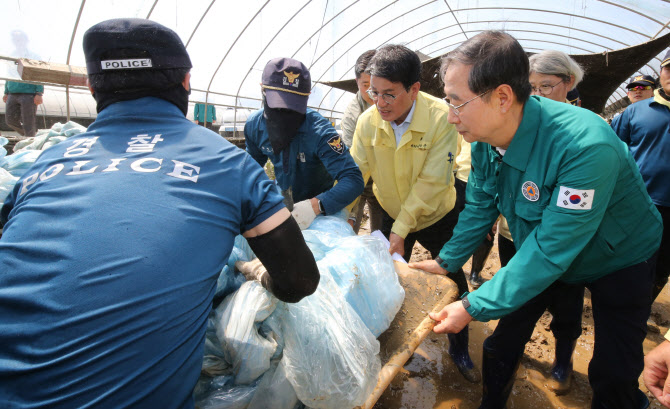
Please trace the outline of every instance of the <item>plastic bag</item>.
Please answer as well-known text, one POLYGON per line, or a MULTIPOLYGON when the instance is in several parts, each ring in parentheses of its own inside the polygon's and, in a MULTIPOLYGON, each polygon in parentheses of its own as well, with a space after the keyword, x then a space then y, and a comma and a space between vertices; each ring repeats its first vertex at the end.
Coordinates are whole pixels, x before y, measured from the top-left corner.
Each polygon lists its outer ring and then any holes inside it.
POLYGON ((346 300, 353 308, 376 338, 388 328, 402 305, 405 294, 404 290, 400 283, 391 257, 382 240, 369 236, 355 236, 341 239, 335 248, 329 251, 317 264, 321 272, 328 271, 343 294, 346 300))
POLYGON ((16 177, 21 177, 32 165, 39 156, 42 151, 25 150, 5 157, 0 160, 0 166, 16 177))
POLYGON ((345 237, 351 237, 355 236, 353 230, 346 220, 346 212, 344 211, 332 216, 317 216, 308 229, 302 231, 304 238, 317 261, 324 257, 326 252, 336 247, 338 242, 345 237))
POLYGON ((273 409, 292 409, 299 404, 298 398, 292 386, 286 376, 286 371, 284 365, 280 362, 274 362, 271 367, 260 380, 255 393, 247 409, 265 409, 269 407, 273 409))
POLYGON ((274 354, 278 344, 272 339, 266 339, 258 333, 259 322, 265 320, 275 309, 278 300, 266 290, 256 281, 250 281, 243 284, 239 290, 227 297, 215 311, 215 325, 217 337, 221 344, 225 360, 233 367, 235 384, 248 384, 258 378, 270 368, 270 360, 274 354))
POLYGON ((233 376, 228 375, 211 378, 209 377, 201 377, 197 383, 193 394, 195 402, 195 407, 199 409, 243 409, 247 408, 256 390, 257 381, 250 385, 234 385, 233 376))
POLYGON ((379 356, 379 343, 350 305, 345 300, 330 275, 324 272, 315 293, 294 304, 279 303, 276 311, 282 324, 285 345, 283 359, 287 376, 301 402, 310 408, 327 409, 351 408, 362 404, 374 389, 381 366, 379 356))
POLYGON ((0 205, 4 202, 6 198, 12 190, 18 180, 18 177, 15 177, 8 172, 7 170, 0 168, 0 205))

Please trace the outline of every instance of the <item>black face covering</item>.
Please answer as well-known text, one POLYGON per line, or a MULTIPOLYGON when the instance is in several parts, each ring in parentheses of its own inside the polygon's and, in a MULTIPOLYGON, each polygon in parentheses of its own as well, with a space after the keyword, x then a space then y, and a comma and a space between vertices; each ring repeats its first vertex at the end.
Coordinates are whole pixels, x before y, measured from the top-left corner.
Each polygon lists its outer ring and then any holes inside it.
POLYGON ((157 89, 149 88, 126 91, 103 92, 95 91, 93 95, 97 103, 97 113, 101 112, 104 108, 116 102, 137 99, 150 96, 160 98, 169 101, 178 107, 186 117, 188 110, 188 96, 190 93, 190 85, 188 92, 180 82, 171 88, 161 89, 157 89))
POLYGON ((264 117, 266 120, 266 125, 271 145, 275 154, 278 154, 289 146, 306 117, 304 114, 286 109, 274 109, 269 107, 264 100, 264 117))

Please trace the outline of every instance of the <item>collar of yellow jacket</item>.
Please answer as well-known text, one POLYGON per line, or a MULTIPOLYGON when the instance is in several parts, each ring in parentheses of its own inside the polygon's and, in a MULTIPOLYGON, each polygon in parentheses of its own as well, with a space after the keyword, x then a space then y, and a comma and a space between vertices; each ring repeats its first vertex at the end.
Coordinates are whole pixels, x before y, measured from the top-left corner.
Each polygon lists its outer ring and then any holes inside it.
POLYGON ((670 109, 670 101, 669 101, 661 96, 660 93, 660 89, 656 89, 654 92, 654 102, 658 103, 667 107, 670 109))

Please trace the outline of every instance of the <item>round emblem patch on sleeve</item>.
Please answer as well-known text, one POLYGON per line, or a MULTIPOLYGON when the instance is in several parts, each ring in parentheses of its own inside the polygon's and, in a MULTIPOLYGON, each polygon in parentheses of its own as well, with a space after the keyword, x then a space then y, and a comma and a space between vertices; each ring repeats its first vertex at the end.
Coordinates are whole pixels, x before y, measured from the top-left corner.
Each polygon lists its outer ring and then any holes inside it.
POLYGON ((539 189, 537 185, 533 182, 532 181, 528 181, 523 184, 522 189, 522 193, 524 197, 530 201, 535 201, 539 200, 539 189))
POLYGON ((327 143, 331 148, 334 151, 339 154, 342 154, 344 151, 344 145, 339 135, 337 135, 330 138, 327 143))

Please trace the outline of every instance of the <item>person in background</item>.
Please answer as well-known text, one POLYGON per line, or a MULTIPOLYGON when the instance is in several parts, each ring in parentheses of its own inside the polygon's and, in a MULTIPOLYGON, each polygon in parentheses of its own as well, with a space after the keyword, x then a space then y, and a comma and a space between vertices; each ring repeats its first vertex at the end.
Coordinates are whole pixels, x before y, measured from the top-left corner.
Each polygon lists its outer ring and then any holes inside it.
POLYGON ((203 126, 211 130, 214 123, 216 123, 216 109, 214 105, 201 103, 196 103, 194 106, 194 120, 197 125, 203 126), (206 104, 207 108, 204 108, 206 104))
POLYGON ((575 88, 568 92, 566 98, 568 103, 572 105, 581 107, 582 103, 579 92, 576 87, 575 88))
MULTIPOLYGON (((464 209, 466 201, 466 188, 471 167, 471 145, 459 135, 459 143, 460 151, 455 161, 455 186, 457 197, 457 207, 459 214, 464 209)), ((484 281, 481 274, 493 245, 493 240, 495 236, 495 223, 491 231, 482 242, 480 246, 475 251, 472 256, 471 271, 468 280, 473 289, 478 288, 484 281)))
POLYGON ((318 214, 331 215, 336 214, 349 205, 362 193, 364 187, 361 173, 338 133, 329 121, 314 110, 306 108, 311 87, 311 78, 307 67, 299 61, 289 58, 274 58, 266 64, 262 77, 263 108, 251 114, 246 121, 244 132, 247 152, 263 167, 269 158, 273 165, 277 182, 288 202, 295 203, 292 213, 302 230, 306 229, 318 214))
MULTIPOLYGON (((390 240, 390 254, 397 253, 408 260, 417 241, 434 256, 449 239, 458 218, 457 198, 454 186, 453 162, 458 153, 458 134, 453 126, 447 122, 448 109, 444 102, 420 91, 421 62, 417 54, 402 45, 386 45, 378 50, 369 65, 370 85, 368 92, 376 107, 365 111, 358 119, 351 152, 365 179, 372 177, 374 181, 373 191, 383 210, 382 233, 390 240)), ((463 376, 471 382, 479 382, 481 376, 471 360, 468 349, 468 327, 456 334, 450 335, 449 353, 463 376)), ((459 270, 450 276, 456 283, 460 293, 469 290, 463 271, 459 270)))
MULTIPOLYGON (((360 55, 356 61, 354 68, 358 90, 355 97, 345 109, 341 123, 342 132, 343 132, 342 138, 347 147, 351 148, 352 143, 357 121, 360 115, 374 104, 367 92, 370 85, 370 75, 365 72, 371 59, 375 54, 377 50, 369 50, 360 55)), ((358 234, 363 217, 366 202, 368 207, 370 233, 381 229, 382 217, 382 210, 372 190, 373 180, 369 179, 361 196, 352 213, 355 218, 354 227, 354 232, 358 234)))
MULTIPOLYGON (((4 89, 3 102, 6 103, 5 116, 5 121, 7 125, 15 131, 23 138, 35 136, 37 131, 36 119, 37 115, 37 106, 43 103, 44 86, 20 82, 10 81, 6 81, 4 89)), ((40 58, 28 49, 28 37, 25 32, 18 30, 14 30, 10 33, 15 47, 12 57, 21 58, 39 59, 40 58)))
POLYGON ((657 86, 655 79, 651 76, 647 75, 640 75, 635 77, 626 87, 627 91, 627 95, 631 103, 631 104, 654 97, 654 91, 657 86))
POLYGON ((560 297, 565 286, 582 283, 590 289, 593 308, 595 343, 589 369, 589 379, 593 392, 591 408, 627 409, 642 408, 649 404, 645 394, 639 390, 638 379, 643 367, 643 344, 651 303, 651 293, 656 255, 662 232, 661 217, 646 191, 638 169, 627 147, 617 137, 605 121, 591 111, 530 94, 528 57, 516 39, 504 32, 486 30, 466 41, 443 58, 441 71, 444 75, 445 91, 450 106, 449 120, 472 146, 472 167, 467 187, 468 201, 450 240, 435 259, 409 265, 441 275, 457 270, 467 261, 500 213, 507 219, 517 252, 508 263, 478 289, 430 316, 438 322, 433 331, 439 333, 457 333, 474 319, 481 321, 500 319, 493 333, 483 344, 483 394, 480 408, 504 408, 511 391, 518 365, 538 320, 552 301, 560 297))
MULTIPOLYGON (((614 118, 612 122, 612 127, 619 137, 629 148, 640 170, 648 192, 652 200, 663 219, 664 229, 657 262, 652 299, 656 299, 668 281, 670 274, 670 50, 668 50, 661 64, 660 81, 660 88, 653 91, 653 98, 648 98, 631 105, 620 115, 614 118)), ((634 80, 638 84, 642 84, 652 79, 644 77, 639 80, 634 80)))
POLYGON ((97 104, 98 117, 85 133, 73 136, 43 152, 12 190, 0 212, 4 227, 0 248, 0 401, 13 407, 82 408, 193 408, 193 391, 201 371, 206 328, 219 275, 229 259, 236 235, 242 234, 265 267, 246 273, 283 301, 295 303, 314 292, 319 282, 319 271, 297 225, 284 205, 272 182, 248 154, 211 132, 187 120, 191 60, 177 33, 147 19, 112 19, 95 25, 84 33, 83 44, 91 90, 97 104), (113 68, 120 61, 126 68, 113 68))

